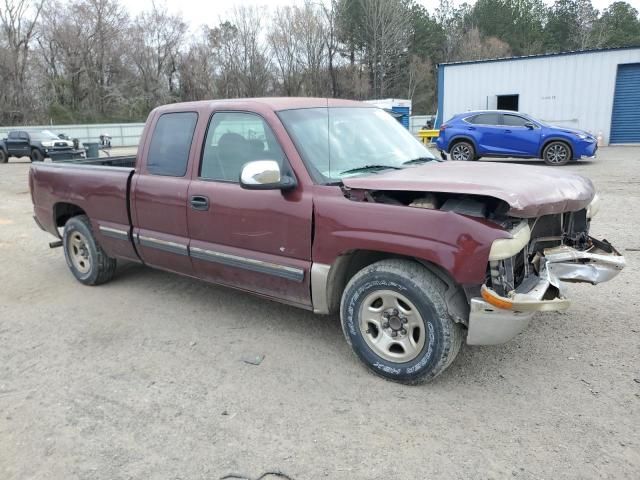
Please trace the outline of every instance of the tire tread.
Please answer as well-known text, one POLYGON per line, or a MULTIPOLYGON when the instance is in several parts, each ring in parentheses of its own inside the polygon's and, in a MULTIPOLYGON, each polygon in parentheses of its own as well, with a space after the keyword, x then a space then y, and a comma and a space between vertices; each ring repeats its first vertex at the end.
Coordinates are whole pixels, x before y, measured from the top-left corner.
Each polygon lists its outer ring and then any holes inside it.
MULTIPOLYGON (((460 350, 464 335, 462 326, 451 319, 449 315, 445 299, 445 295, 448 287, 443 280, 431 272, 423 265, 417 262, 403 259, 390 259, 377 262, 364 268, 354 275, 346 286, 341 302, 342 330, 350 346, 351 342, 347 329, 344 312, 347 299, 347 293, 352 285, 356 283, 365 276, 378 273, 389 273, 398 275, 412 281, 427 296, 434 306, 441 321, 443 333, 443 347, 441 355, 434 367, 415 378, 407 380, 399 379, 394 380, 410 384, 429 382, 438 376, 454 361, 460 350)), ((377 374, 385 378, 389 378, 376 370, 372 370, 377 374)))
POLYGON ((98 285, 103 284, 111 280, 115 273, 117 266, 117 260, 108 256, 96 239, 88 216, 84 215, 78 215, 68 220, 67 225, 71 222, 78 222, 84 225, 90 234, 89 239, 94 245, 96 253, 95 265, 92 267, 97 269, 97 275, 89 277, 87 280, 78 280, 87 285, 98 285))

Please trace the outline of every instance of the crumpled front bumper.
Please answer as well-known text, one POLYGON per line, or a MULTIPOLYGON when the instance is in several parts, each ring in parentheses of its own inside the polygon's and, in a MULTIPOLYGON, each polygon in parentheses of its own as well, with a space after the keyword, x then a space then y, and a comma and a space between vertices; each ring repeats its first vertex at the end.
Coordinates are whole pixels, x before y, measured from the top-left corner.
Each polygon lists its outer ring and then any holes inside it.
POLYGON ((470 304, 469 325, 467 343, 475 345, 490 345, 503 343, 511 339, 524 330, 535 313, 541 311, 564 311, 570 306, 570 302, 564 295, 565 283, 587 283, 596 284, 611 280, 625 267, 624 257, 607 243, 595 242, 594 246, 586 251, 580 251, 568 246, 561 246, 544 250, 544 256, 540 260, 540 273, 536 282, 526 282, 530 287, 523 292, 515 291, 506 297, 501 296, 487 286, 483 286, 481 292, 482 298, 472 298, 470 304))

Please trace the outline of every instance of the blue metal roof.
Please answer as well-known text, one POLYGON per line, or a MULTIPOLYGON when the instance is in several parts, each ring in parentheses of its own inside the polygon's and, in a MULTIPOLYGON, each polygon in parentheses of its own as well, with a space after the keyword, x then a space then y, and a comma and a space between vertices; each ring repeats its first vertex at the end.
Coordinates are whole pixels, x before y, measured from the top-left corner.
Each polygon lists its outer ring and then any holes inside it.
POLYGON ((551 53, 529 55, 497 58, 493 59, 471 60, 467 61, 447 62, 438 64, 438 67, 442 66, 474 64, 479 63, 500 62, 520 60, 568 55, 573 55, 594 53, 623 50, 636 49, 640 49, 640 45, 635 46, 607 48, 570 51, 551 53))

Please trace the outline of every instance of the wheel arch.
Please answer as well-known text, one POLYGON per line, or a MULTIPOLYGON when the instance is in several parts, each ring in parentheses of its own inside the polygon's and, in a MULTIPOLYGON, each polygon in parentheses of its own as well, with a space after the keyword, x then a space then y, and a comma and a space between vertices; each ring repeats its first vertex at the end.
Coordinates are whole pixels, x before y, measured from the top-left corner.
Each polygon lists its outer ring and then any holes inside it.
POLYGON ((476 142, 472 137, 465 135, 459 134, 450 139, 448 146, 447 153, 449 153, 454 145, 462 141, 466 141, 470 142, 473 146, 476 155, 478 155, 478 146, 476 142))
POLYGON ((346 252, 337 257, 332 265, 313 264, 311 273, 312 295, 313 308, 316 313, 332 314, 338 312, 343 291, 350 280, 356 273, 368 266, 381 260, 394 259, 402 259, 419 263, 441 280, 447 289, 447 298, 452 300, 447 303, 451 305, 450 313, 455 321, 466 324, 466 318, 468 318, 468 304, 464 290, 454 279, 446 269, 428 260, 383 251, 359 249, 346 252))
POLYGON ((70 218, 80 215, 86 215, 86 211, 79 206, 75 204, 67 202, 57 202, 53 207, 53 215, 54 225, 57 227, 63 227, 70 218))

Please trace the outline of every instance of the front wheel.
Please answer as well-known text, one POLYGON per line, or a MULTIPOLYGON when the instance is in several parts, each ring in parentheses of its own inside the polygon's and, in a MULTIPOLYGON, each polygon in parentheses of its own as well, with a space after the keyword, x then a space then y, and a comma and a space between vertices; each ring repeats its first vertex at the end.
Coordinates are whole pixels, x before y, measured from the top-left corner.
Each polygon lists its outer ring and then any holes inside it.
POLYGON ((44 154, 39 149, 35 148, 33 148, 31 153, 31 157, 30 157, 32 162, 40 162, 44 161, 44 154))
POLYGON ((571 159, 571 151, 569 147, 565 143, 557 141, 549 143, 545 148, 543 152, 543 159, 547 165, 556 166, 561 166, 567 164, 571 159))
POLYGON ((470 161, 476 159, 474 146, 470 143, 465 141, 460 141, 453 146, 450 151, 450 155, 452 160, 457 161, 470 161))
POLYGON ((65 225, 63 236, 63 247, 66 261, 69 268, 78 281, 86 285, 98 285, 109 281, 114 275, 116 268, 116 260, 107 255, 94 237, 89 219, 86 215, 80 215, 70 219, 65 225))
POLYGON ((446 286, 444 282, 418 263, 405 260, 383 260, 363 269, 350 280, 343 294, 341 304, 341 318, 344 335, 356 354, 374 373, 393 380, 408 383, 426 382, 434 378, 448 367, 458 354, 462 341, 462 327, 450 318, 445 299, 446 286))

